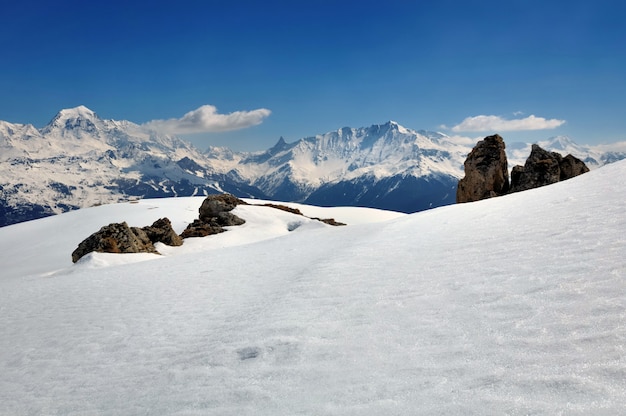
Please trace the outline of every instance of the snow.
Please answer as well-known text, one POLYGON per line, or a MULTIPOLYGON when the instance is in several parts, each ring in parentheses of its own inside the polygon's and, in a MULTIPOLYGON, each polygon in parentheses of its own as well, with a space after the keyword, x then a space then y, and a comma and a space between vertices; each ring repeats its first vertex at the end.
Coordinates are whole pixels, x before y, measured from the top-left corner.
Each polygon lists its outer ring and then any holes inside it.
POLYGON ((201 198, 164 199, 95 207, 0 229, 1 276, 0 288, 0 414, 116 415, 121 414, 230 415, 321 414, 337 415, 476 414, 621 414, 626 406, 626 200, 626 190, 618 180, 626 174, 626 162, 618 162, 555 185, 480 202, 450 206, 389 219, 373 211, 369 222, 363 210, 326 208, 324 215, 347 221, 353 213, 361 219, 345 227, 332 227, 268 207, 238 206, 235 212, 248 222, 211 238, 188 239, 182 247, 165 249, 164 255, 93 255, 72 266, 69 255, 79 241, 108 222, 125 220, 131 225, 146 225, 166 215, 178 231, 195 217, 201 198))

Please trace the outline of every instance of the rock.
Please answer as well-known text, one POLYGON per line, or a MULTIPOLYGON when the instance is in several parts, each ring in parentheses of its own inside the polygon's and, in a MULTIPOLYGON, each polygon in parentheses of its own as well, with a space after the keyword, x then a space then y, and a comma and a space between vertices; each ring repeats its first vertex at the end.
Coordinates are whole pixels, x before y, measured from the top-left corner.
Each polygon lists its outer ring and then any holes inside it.
POLYGON ((215 222, 221 226, 236 226, 244 224, 246 221, 230 212, 220 212, 215 219, 215 222))
POLYGON ((219 195, 210 195, 206 197, 199 209, 199 219, 188 225, 181 235, 182 238, 197 237, 202 237, 219 233, 226 231, 223 227, 228 226, 235 226, 244 224, 245 220, 229 212, 238 205, 247 205, 246 202, 229 194, 221 194, 219 195))
POLYGON ((589 172, 589 169, 583 161, 577 158, 570 154, 567 154, 561 161, 559 165, 561 170, 560 177, 561 181, 569 179, 584 173, 589 172))
POLYGON ((189 224, 179 237, 184 238, 182 239, 193 237, 204 237, 210 235, 221 233, 226 231, 223 227, 218 225, 207 223, 196 218, 193 223, 189 224))
POLYGON ((199 219, 208 223, 212 218, 216 217, 221 213, 230 211, 238 205, 247 205, 246 202, 230 194, 221 194, 217 195, 210 195, 206 197, 199 209, 199 219))
POLYGON ((588 167, 579 159, 569 154, 563 158, 558 152, 549 152, 534 143, 530 155, 523 166, 515 166, 512 171, 511 176, 511 192, 517 192, 535 188, 551 184, 574 177, 589 171, 588 167))
POLYGON ((170 246, 179 246, 183 244, 183 239, 172 229, 171 222, 168 218, 164 217, 154 222, 151 226, 147 226, 142 228, 145 232, 152 243, 160 242, 170 246))
POLYGON ((458 184, 456 199, 457 203, 471 202, 502 195, 508 192, 509 186, 508 165, 505 150, 505 144, 501 136, 495 135, 486 137, 482 140, 478 142, 468 156, 464 164, 465 177, 460 180, 458 184))
POLYGON ((97 232, 92 234, 80 243, 77 248, 72 254, 72 261, 75 263, 83 256, 91 252, 126 253, 138 253, 142 252, 149 253, 158 253, 145 231, 136 227, 129 227, 125 221, 121 223, 113 223, 103 227, 97 232))

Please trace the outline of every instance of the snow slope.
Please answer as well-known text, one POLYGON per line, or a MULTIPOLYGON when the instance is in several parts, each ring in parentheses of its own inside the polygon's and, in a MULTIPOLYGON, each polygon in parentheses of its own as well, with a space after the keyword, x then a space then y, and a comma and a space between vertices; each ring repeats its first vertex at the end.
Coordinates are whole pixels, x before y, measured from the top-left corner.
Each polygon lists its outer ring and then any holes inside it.
POLYGON ((562 183, 475 203, 449 206, 375 223, 366 218, 348 227, 332 227, 265 207, 237 207, 237 214, 248 220, 246 225, 209 238, 190 240, 160 256, 138 259, 133 255, 93 255, 75 265, 67 264, 75 244, 113 218, 123 217, 133 225, 146 225, 166 212, 178 230, 195 216, 198 199, 159 200, 92 208, 0 229, 0 252, 3 274, 0 285, 0 414, 88 415, 93 414, 254 415, 297 414, 317 415, 498 414, 623 414, 626 402, 626 190, 618 179, 626 175, 626 162, 617 162, 562 183), (46 230, 56 230, 57 236, 47 237, 46 230))

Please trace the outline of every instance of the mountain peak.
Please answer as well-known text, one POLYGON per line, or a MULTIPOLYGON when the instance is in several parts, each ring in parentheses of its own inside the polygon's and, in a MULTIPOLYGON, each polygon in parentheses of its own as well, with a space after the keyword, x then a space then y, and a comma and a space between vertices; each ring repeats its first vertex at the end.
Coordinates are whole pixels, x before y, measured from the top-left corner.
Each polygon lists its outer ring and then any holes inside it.
POLYGON ((83 129, 92 130, 96 121, 100 120, 96 113, 85 106, 81 105, 76 107, 60 110, 47 126, 42 129, 42 133, 48 133, 56 129, 73 129, 77 127, 82 127, 83 129))
POLYGON ((70 119, 71 118, 82 118, 89 119, 98 118, 95 112, 83 105, 78 106, 73 108, 63 109, 58 113, 56 118, 70 119))
POLYGON ((539 143, 542 147, 547 148, 553 150, 568 151, 572 148, 577 148, 578 146, 572 139, 567 136, 555 136, 550 138, 544 142, 539 143))

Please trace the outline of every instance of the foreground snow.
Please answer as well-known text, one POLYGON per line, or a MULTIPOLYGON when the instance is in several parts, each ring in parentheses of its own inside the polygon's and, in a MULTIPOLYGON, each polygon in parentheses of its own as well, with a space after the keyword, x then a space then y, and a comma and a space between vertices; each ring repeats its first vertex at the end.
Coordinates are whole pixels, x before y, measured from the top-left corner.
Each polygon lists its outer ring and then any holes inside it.
POLYGON ((93 254, 76 265, 68 264, 71 252, 81 239, 108 222, 126 220, 132 225, 146 225, 158 217, 169 216, 178 232, 196 216, 201 198, 162 200, 93 208, 0 229, 3 275, 0 282, 0 414, 176 414, 180 415, 345 414, 620 414, 626 406, 626 213, 626 190, 618 180, 626 174, 626 162, 618 162, 574 179, 548 187, 476 203, 446 207, 378 222, 381 212, 369 216, 344 208, 343 214, 318 215, 350 223, 351 215, 359 222, 346 227, 331 227, 270 208, 237 206, 237 213, 249 222, 218 236, 186 241, 182 248, 163 248, 164 256, 93 254))

